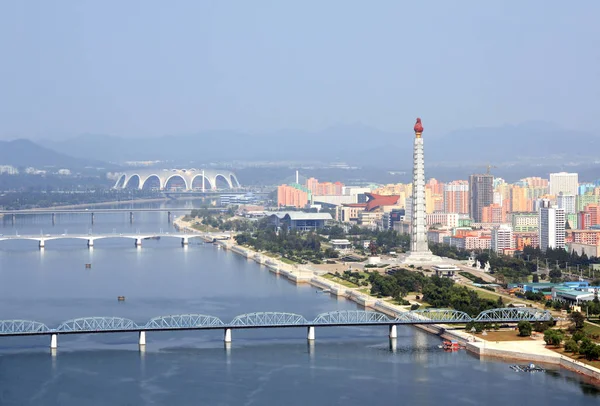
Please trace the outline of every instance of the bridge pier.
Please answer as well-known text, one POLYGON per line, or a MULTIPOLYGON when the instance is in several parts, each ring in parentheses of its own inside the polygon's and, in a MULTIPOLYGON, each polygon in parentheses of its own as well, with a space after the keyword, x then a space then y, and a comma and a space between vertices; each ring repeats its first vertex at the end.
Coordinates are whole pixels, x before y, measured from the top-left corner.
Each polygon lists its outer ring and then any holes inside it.
POLYGON ((52 225, 55 225, 55 213, 52 213, 51 217, 52 219, 52 225))
POLYGON ((183 237, 181 242, 182 244, 182 246, 186 246, 189 244, 189 240, 188 237, 183 237))
POLYGON ((395 325, 390 325, 389 328, 389 338, 392 339, 396 339, 397 337, 397 326, 395 325))
POLYGON ((41 249, 45 247, 45 240, 41 239, 40 241, 39 239, 39 248, 41 249))
POLYGON ((168 223, 170 223, 172 222, 172 215, 170 211, 166 214, 168 214, 168 219, 167 217, 168 223))
POLYGON ((397 339, 395 338, 390 338, 389 342, 389 346, 390 352, 395 353, 397 352, 397 339))
POLYGON ((50 348, 53 349, 57 349, 58 345, 57 344, 57 334, 53 334, 51 335, 51 339, 50 348))
POLYGON ((129 215, 130 223, 133 223, 134 219, 134 213, 132 212, 131 211, 129 215))
POLYGON ((12 225, 15 225, 16 221, 16 215, 14 214, 13 213, 11 218, 12 220, 12 225))
POLYGON ((307 339, 310 341, 314 341, 315 339, 315 327, 313 326, 309 326, 307 330, 307 339))
POLYGON ((145 331, 140 331, 139 334, 139 338, 138 342, 139 346, 145 346, 146 344, 146 338, 145 331))
POLYGON ((95 217, 94 213, 91 213, 91 223, 93 226, 95 221, 95 217))
POLYGON ((93 239, 89 239, 88 238, 87 243, 88 248, 93 248, 94 244, 94 240, 93 239))
POLYGON ((142 239, 140 238, 136 238, 135 245, 137 247, 141 247, 142 245, 142 239))
POLYGON ((226 328, 224 332, 224 342, 227 343, 231 343, 232 339, 231 330, 230 328, 226 328))

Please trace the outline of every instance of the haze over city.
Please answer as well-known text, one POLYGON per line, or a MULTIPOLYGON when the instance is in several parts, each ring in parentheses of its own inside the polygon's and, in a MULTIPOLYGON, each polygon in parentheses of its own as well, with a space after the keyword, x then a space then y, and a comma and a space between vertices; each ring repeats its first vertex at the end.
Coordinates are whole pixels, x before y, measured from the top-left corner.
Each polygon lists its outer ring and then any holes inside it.
POLYGON ((428 138, 436 138, 457 130, 541 122, 554 129, 598 131, 596 98, 600 92, 597 67, 600 62, 600 29, 595 21, 600 12, 598 1, 577 1, 565 7, 562 1, 495 2, 465 1, 454 3, 440 1, 423 3, 390 1, 367 3, 358 1, 252 2, 218 2, 180 1, 167 6, 159 1, 49 2, 4 2, 0 7, 0 49, 4 58, 0 68, 0 88, 5 96, 0 101, 0 139, 64 139, 86 133, 131 137, 195 134, 202 131, 232 130, 257 136, 274 133, 284 139, 295 130, 318 131, 331 126, 359 124, 407 136, 406 126, 419 114, 427 121, 428 138))

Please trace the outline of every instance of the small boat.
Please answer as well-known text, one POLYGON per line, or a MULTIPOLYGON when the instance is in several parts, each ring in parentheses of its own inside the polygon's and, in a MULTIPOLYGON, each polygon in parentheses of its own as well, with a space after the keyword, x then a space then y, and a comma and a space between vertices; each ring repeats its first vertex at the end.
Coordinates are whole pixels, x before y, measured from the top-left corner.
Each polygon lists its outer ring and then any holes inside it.
POLYGON ((454 340, 448 341, 447 340, 443 342, 442 347, 444 350, 455 351, 460 349, 460 344, 456 341, 454 340))
POLYGON ((118 301, 121 302, 125 301, 125 296, 118 296, 118 301))

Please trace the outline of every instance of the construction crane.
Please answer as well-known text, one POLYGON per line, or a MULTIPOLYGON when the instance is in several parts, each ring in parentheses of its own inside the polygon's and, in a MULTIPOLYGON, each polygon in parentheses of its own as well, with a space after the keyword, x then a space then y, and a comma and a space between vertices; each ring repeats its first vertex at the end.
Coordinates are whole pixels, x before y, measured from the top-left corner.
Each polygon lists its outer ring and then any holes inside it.
POLYGON ((486 167, 486 174, 490 175, 490 170, 493 168, 497 168, 497 166, 489 164, 486 167))

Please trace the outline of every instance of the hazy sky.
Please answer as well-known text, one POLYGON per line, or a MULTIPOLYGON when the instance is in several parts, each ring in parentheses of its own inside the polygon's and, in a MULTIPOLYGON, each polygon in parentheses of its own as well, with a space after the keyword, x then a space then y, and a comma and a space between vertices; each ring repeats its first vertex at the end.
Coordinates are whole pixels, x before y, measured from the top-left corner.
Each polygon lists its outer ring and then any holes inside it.
POLYGON ((40 0, 0 2, 0 139, 62 137, 88 133, 134 136, 195 133, 202 130, 229 129, 253 132, 272 132, 286 128, 315 130, 334 125, 360 123, 391 131, 410 131, 416 116, 422 116, 427 133, 443 133, 464 127, 491 126, 528 121, 549 121, 564 127, 599 130, 600 100, 600 1, 596 0, 430 1, 273 0, 231 1, 40 0))

